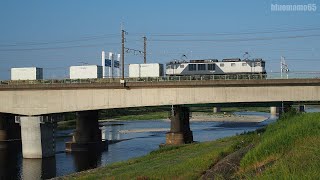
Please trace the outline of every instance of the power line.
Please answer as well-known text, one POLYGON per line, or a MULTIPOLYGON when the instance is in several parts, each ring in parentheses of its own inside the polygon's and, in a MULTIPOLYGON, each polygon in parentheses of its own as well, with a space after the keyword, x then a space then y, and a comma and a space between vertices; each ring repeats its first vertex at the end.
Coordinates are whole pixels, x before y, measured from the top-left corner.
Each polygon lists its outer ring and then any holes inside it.
MULTIPOLYGON (((226 36, 241 35, 245 35, 264 34, 268 34, 281 33, 296 32, 313 31, 320 30, 320 27, 312 27, 314 28, 310 28, 288 29, 283 29, 275 30, 275 29, 267 31, 246 32, 232 33, 233 32, 223 33, 149 33, 148 36, 188 36, 226 36)), ((138 35, 144 34, 142 33, 132 33, 138 35)))
POLYGON ((116 45, 119 43, 102 43, 100 44, 83 45, 68 46, 58 47, 51 47, 35 48, 23 48, 17 49, 19 48, 5 49, 0 49, 0 52, 15 51, 26 51, 43 50, 54 50, 67 49, 78 48, 91 47, 95 47, 105 45, 116 45))
MULTIPOLYGON (((320 27, 314 27, 310 28, 306 28, 292 29, 294 28, 286 29, 282 29, 278 30, 274 29, 269 31, 246 32, 234 33, 172 33, 168 34, 154 33, 155 34, 149 33, 150 36, 221 36, 240 35, 261 34, 266 34, 273 33, 271 34, 277 33, 290 32, 294 32, 311 31, 320 30, 320 27)), ((119 35, 117 34, 105 34, 101 35, 97 35, 80 37, 79 39, 67 40, 48 41, 46 42, 17 42, 10 44, 0 44, 0 47, 6 47, 25 46, 46 45, 51 44, 60 44, 64 43, 81 42, 99 39, 102 39, 114 37, 119 37, 119 35)), ((147 34, 145 33, 131 33, 132 35, 137 34, 135 35, 142 34, 147 34)), ((142 41, 140 40, 134 40, 137 41, 142 41)))
POLYGON ((319 37, 320 35, 320 34, 315 34, 311 35, 302 35, 288 36, 270 37, 252 38, 234 39, 170 39, 152 39, 148 41, 159 42, 233 42, 250 41, 256 41, 271 40, 288 39, 306 38, 311 37, 319 37))
POLYGON ((0 47, 7 47, 24 46, 33 46, 40 45, 57 44, 71 43, 76 42, 82 42, 94 40, 98 39, 102 39, 114 37, 118 37, 120 35, 112 34, 106 34, 108 35, 103 35, 87 37, 84 37, 80 39, 68 40, 63 40, 65 41, 59 40, 55 41, 41 42, 18 42, 11 44, 0 44, 0 47))

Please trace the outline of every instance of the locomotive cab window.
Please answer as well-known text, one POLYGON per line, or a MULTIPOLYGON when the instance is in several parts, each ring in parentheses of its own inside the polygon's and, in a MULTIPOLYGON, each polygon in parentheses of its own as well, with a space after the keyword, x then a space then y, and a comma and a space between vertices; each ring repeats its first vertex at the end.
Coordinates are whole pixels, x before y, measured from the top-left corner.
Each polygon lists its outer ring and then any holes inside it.
POLYGON ((215 64, 208 64, 208 70, 215 70, 215 64))
POLYGON ((242 63, 242 66, 247 66, 247 63, 242 63))
POLYGON ((206 65, 204 64, 198 64, 198 70, 201 71, 206 70, 206 65))
POLYGON ((236 66, 236 63, 231 63, 232 68, 233 67, 236 66))
POLYGON ((224 63, 222 63, 221 62, 220 67, 224 67, 224 63))
POLYGON ((188 67, 189 67, 189 71, 196 71, 196 64, 189 64, 188 67))

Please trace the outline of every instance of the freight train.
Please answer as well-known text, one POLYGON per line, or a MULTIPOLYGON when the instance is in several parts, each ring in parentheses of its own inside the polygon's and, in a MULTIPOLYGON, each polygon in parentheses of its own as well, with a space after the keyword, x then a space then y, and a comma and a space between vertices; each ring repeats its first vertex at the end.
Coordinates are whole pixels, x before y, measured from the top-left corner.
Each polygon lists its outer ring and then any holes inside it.
MULTIPOLYGON (((246 59, 242 60, 239 58, 231 58, 229 59, 223 59, 221 62, 216 59, 211 59, 191 60, 187 61, 183 60, 175 60, 168 63, 164 66, 165 65, 157 63, 139 64, 129 64, 129 78, 159 77, 163 77, 164 75, 168 77, 173 76, 190 76, 190 78, 195 78, 200 77, 205 79, 212 78, 210 75, 217 75, 218 79, 220 75, 229 75, 223 78, 256 78, 254 77, 262 78, 266 78, 265 61, 261 59, 246 59), (240 75, 246 75, 244 76, 238 76, 240 75)), ((70 67, 70 79, 93 79, 103 78, 102 74, 102 66, 92 65, 87 65, 85 66, 74 66, 70 67)), ((42 68, 11 68, 11 80, 33 80, 42 79, 42 68), (16 75, 20 75, 17 78, 16 75), (36 69, 38 71, 33 71, 36 69)))

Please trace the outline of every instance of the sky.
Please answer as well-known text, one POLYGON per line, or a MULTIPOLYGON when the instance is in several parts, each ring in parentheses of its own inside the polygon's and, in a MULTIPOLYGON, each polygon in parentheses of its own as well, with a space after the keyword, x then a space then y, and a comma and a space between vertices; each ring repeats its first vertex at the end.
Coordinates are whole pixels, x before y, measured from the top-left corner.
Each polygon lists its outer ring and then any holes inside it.
MULTIPOLYGON (((181 59, 182 55, 186 55, 188 59, 197 59, 212 58, 219 59, 235 57, 243 58, 244 53, 248 52, 251 58, 263 58, 266 62, 267 73, 280 71, 280 57, 284 56, 291 71, 320 71, 320 0, 241 0, 156 0, 95 0, 91 1, 83 0, 30 0, 26 1, 16 0, 0 0, 0 80, 10 79, 10 67, 28 67, 35 66, 44 68, 45 78, 69 78, 69 66, 85 64, 101 64, 101 51, 121 53, 121 25, 127 33, 125 46, 130 49, 143 50, 143 36, 147 36, 147 62, 166 63, 174 59, 181 59), (314 4, 316 9, 309 11, 271 11, 271 5, 301 5, 314 4)), ((125 64, 143 63, 143 56, 129 51, 125 56, 125 64)))

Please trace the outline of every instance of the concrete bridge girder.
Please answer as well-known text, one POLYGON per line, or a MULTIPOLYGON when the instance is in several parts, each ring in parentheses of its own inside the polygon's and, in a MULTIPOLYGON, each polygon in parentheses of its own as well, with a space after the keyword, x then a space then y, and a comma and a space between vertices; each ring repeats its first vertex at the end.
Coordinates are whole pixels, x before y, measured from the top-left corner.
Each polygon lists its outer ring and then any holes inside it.
POLYGON ((128 82, 125 87, 118 83, 68 84, 45 84, 0 86, 0 112, 4 112, 23 115, 37 115, 57 113, 105 109, 134 107, 145 106, 150 106, 194 104, 221 103, 256 102, 271 102, 294 101, 320 101, 320 79, 278 79, 274 80, 225 80, 203 81, 160 82, 128 82))
POLYGON ((218 103, 254 102, 270 102, 293 101, 320 101, 320 86, 306 86, 298 87, 284 86, 282 87, 208 87, 164 88, 132 89, 82 89, 42 90, 41 92, 32 90, 14 91, 0 91, 0 97, 5 99, 6 105, 0 103, 0 112, 6 112, 24 115, 35 115, 79 111, 119 108, 147 106, 153 106, 177 104, 195 104, 218 103))

